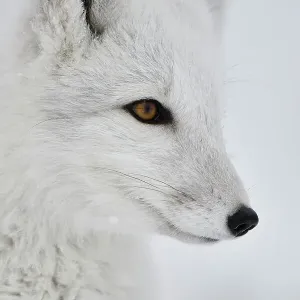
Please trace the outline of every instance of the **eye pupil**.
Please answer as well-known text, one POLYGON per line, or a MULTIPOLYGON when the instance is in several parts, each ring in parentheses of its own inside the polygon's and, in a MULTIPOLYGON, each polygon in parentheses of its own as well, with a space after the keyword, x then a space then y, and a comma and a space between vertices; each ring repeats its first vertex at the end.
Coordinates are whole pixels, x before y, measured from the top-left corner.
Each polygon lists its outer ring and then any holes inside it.
POLYGON ((145 103, 144 108, 144 112, 147 113, 151 113, 151 112, 153 109, 154 108, 152 104, 148 103, 145 103))

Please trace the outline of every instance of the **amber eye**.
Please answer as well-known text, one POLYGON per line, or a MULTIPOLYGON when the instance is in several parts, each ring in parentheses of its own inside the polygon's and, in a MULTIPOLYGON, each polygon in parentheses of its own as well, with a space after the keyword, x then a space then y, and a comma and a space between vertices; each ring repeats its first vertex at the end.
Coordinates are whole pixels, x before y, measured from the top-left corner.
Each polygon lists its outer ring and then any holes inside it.
POLYGON ((158 107, 156 103, 152 101, 150 101, 144 100, 133 105, 132 109, 136 116, 142 120, 147 121, 154 120, 157 115, 158 111, 158 107))
POLYGON ((172 115, 169 110, 163 107, 158 101, 151 99, 143 99, 145 100, 141 100, 137 101, 125 106, 125 109, 131 113, 136 119, 142 122, 152 124, 164 124, 169 123, 173 121, 172 115))

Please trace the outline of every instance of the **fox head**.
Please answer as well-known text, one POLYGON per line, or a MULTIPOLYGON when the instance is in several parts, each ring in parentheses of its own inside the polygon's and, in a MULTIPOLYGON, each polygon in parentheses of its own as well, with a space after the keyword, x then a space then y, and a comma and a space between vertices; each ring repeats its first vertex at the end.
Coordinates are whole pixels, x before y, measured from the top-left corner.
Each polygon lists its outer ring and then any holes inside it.
POLYGON ((220 240, 243 235, 258 224, 257 214, 249 207, 248 198, 241 181, 226 152, 222 135, 219 101, 222 90, 220 43, 220 32, 224 1, 198 1, 84 0, 41 1, 31 22, 32 34, 27 40, 31 50, 29 67, 41 74, 39 92, 34 101, 36 113, 41 121, 31 132, 32 143, 28 146, 25 167, 29 182, 37 183, 30 186, 32 206, 41 208, 40 216, 47 219, 51 210, 51 217, 105 231, 114 230, 132 233, 148 231, 169 235, 184 241, 203 242, 220 240))

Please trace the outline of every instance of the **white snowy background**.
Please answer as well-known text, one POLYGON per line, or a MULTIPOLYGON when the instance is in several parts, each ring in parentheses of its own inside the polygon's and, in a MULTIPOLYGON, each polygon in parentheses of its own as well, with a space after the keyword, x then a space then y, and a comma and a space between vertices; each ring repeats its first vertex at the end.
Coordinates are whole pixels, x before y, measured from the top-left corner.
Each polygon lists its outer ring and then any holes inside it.
MULTIPOLYGON (((153 246, 166 294, 165 300, 300 300, 300 201, 299 197, 300 175, 300 87, 299 71, 300 67, 300 0, 236 0, 229 13, 225 39, 227 67, 226 75, 227 117, 225 121, 225 128, 228 150, 249 191, 253 206, 260 215, 260 224, 255 230, 241 239, 212 246, 188 246, 168 239, 156 238, 153 246)), ((1 7, 0 40, 0 52, 6 38, 4 34, 6 27, 11 26, 10 17, 18 13, 17 6, 24 4, 25 0, 16 0, 12 1, 0 0, 1 7)))
POLYGON ((300 0, 236 0, 229 13, 226 34, 226 48, 227 68, 226 75, 227 117, 225 121, 225 132, 229 152, 250 193, 252 204, 259 214, 260 224, 256 229, 238 240, 212 246, 187 246, 169 240, 159 239, 155 241, 154 249, 163 272, 164 282, 167 286, 168 300, 300 300, 300 294, 300 100, 300 0))

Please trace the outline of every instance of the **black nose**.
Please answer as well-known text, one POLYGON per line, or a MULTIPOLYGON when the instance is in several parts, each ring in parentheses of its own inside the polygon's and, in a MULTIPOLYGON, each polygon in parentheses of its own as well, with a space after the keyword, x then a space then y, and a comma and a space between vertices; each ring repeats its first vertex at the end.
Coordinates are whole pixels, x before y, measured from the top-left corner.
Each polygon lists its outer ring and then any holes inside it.
POLYGON ((245 235, 247 232, 257 226, 259 220, 258 216, 254 210, 248 207, 244 206, 241 206, 239 210, 232 215, 228 217, 228 221, 227 224, 232 234, 237 237, 245 235))

